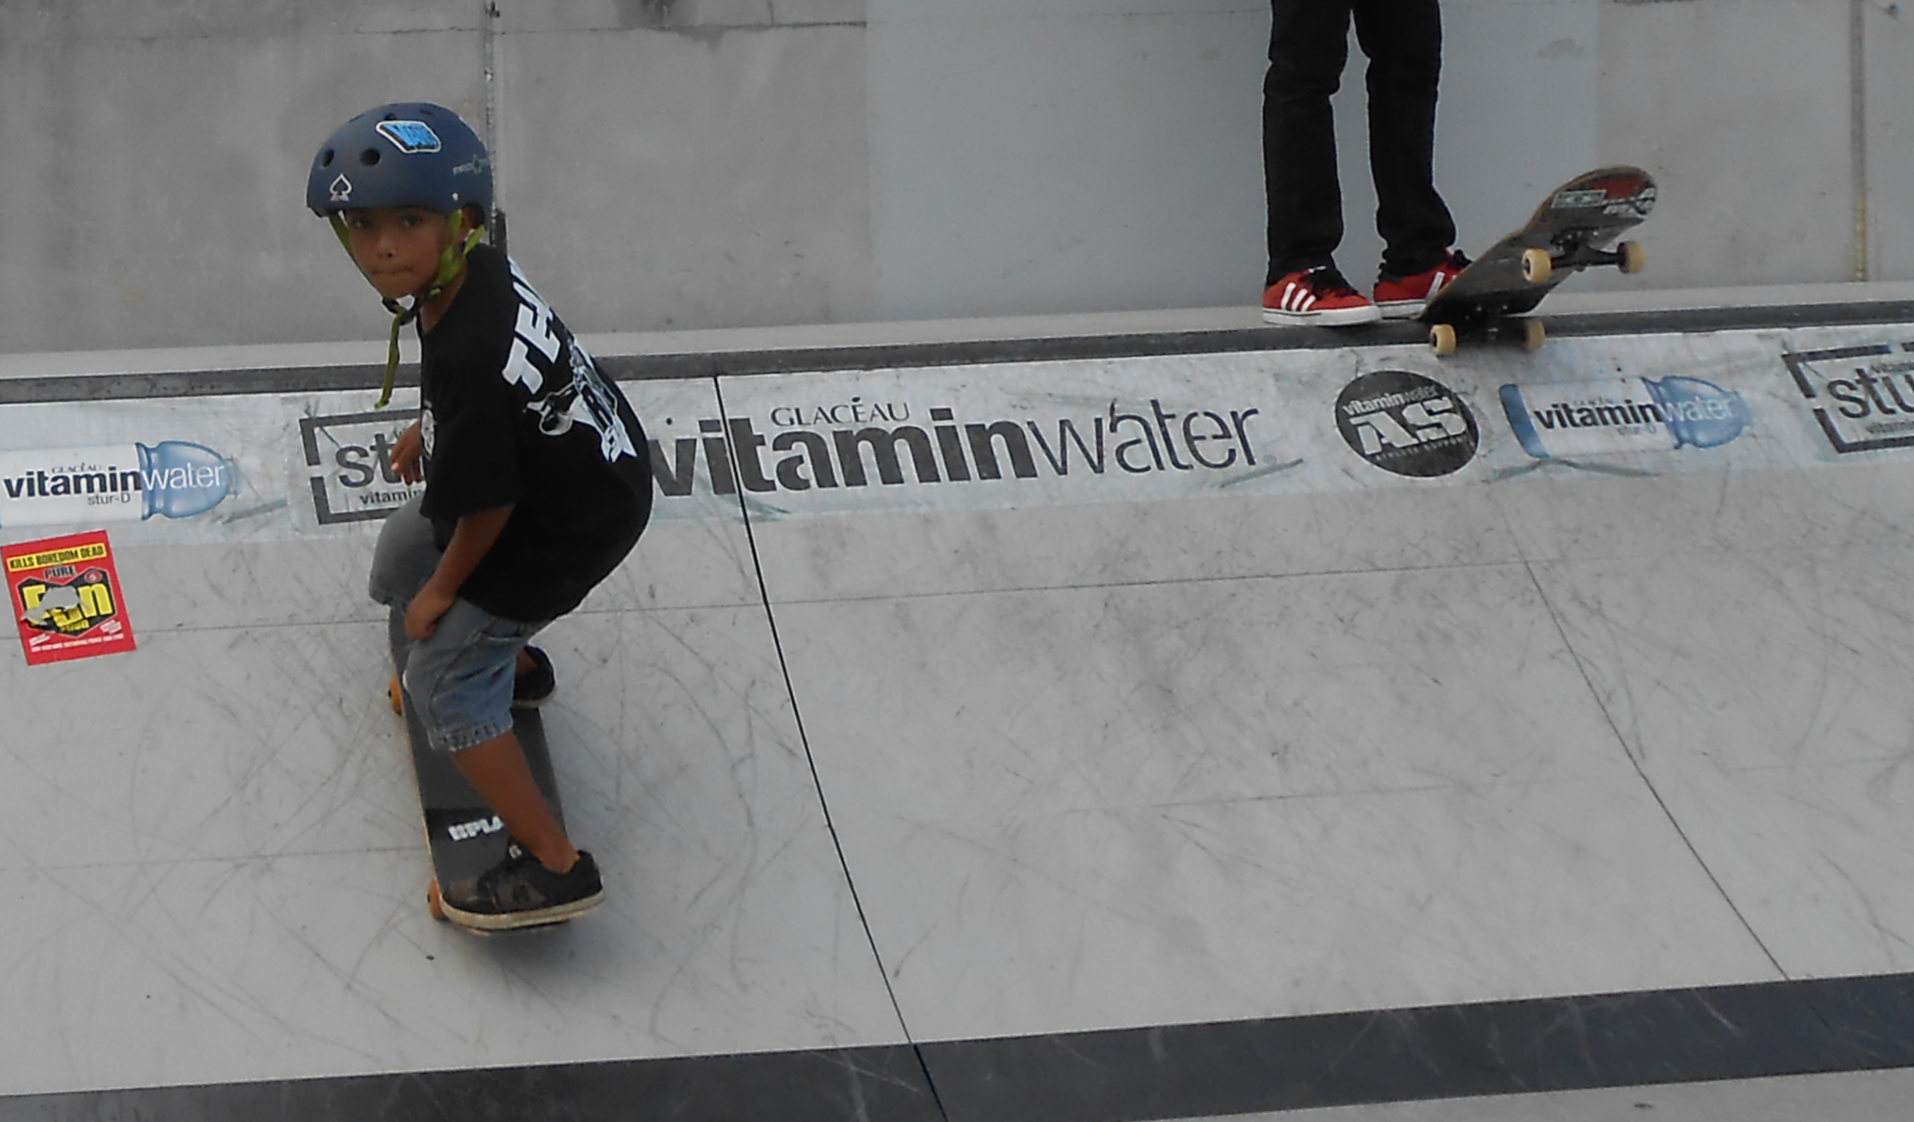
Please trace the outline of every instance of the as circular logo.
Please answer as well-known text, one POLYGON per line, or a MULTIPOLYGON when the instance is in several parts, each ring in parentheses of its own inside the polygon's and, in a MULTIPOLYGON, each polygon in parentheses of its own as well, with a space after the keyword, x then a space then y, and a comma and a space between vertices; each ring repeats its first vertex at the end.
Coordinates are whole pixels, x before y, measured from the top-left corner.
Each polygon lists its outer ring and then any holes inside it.
POLYGON ((1425 478, 1441 476, 1457 471, 1471 461, 1479 444, 1479 431, 1475 420, 1463 400, 1442 384, 1414 372, 1385 370, 1363 374, 1344 388, 1336 404, 1337 427, 1351 448, 1371 464, 1399 475, 1425 478))

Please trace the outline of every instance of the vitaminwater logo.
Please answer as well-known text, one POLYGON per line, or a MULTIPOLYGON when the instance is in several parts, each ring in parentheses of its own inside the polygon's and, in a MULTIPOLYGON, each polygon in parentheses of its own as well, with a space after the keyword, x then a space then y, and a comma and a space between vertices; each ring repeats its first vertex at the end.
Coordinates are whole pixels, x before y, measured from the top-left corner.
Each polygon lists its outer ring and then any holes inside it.
POLYGON ((1914 446, 1914 341, 1898 344, 1884 343, 1783 354, 1784 360, 1801 394, 1809 403, 1819 427, 1835 453, 1844 454, 1914 446))
POLYGON ((1738 439, 1747 429, 1751 412, 1741 396, 1702 379, 1674 376, 1661 379, 1623 377, 1541 386, 1502 385, 1498 392, 1507 417, 1524 450, 1535 459, 1559 459, 1576 456, 1719 447, 1738 439))
POLYGON ((930 407, 926 424, 917 422, 909 402, 874 403, 855 398, 840 405, 772 408, 767 416, 771 432, 761 431, 755 418, 699 419, 697 435, 649 441, 656 485, 665 496, 688 496, 700 479, 717 494, 789 492, 915 484, 971 484, 1020 479, 1123 476, 1253 470, 1262 462, 1254 423, 1262 411, 1254 406, 1171 410, 1158 399, 1125 412, 1114 402, 1104 412, 1086 417, 961 421, 953 407, 930 407))
POLYGON ((238 492, 239 480, 235 462, 202 445, 169 440, 151 447, 141 444, 0 452, 0 527, 145 520, 157 515, 177 520, 206 512, 238 492))
POLYGON ((330 524, 382 519, 423 490, 423 485, 404 482, 391 464, 397 439, 411 423, 415 415, 396 416, 390 412, 371 412, 332 416, 302 417, 300 426, 304 463, 319 523, 330 524))
POLYGON ((1479 430, 1467 405, 1445 386, 1419 374, 1403 371, 1376 371, 1362 375, 1343 389, 1336 404, 1336 425, 1350 447, 1371 464, 1399 475, 1424 478, 1446 475, 1461 469, 1472 460, 1479 444, 1479 430))

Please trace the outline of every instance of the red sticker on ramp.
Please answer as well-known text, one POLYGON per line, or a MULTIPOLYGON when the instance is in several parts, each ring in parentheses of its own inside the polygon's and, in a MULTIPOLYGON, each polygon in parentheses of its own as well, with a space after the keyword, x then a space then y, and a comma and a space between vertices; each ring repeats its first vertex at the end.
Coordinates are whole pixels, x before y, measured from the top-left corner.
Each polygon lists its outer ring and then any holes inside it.
POLYGON ((37 665, 129 651, 136 647, 106 532, 93 532, 0 547, 0 567, 4 568, 9 604, 18 625, 28 664, 37 665))

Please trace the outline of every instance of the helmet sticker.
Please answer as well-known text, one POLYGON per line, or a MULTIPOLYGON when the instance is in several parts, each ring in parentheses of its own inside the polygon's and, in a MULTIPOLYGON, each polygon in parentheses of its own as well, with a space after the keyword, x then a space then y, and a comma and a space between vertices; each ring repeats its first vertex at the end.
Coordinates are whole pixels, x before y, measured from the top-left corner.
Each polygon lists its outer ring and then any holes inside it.
POLYGON ((451 169, 451 174, 455 175, 472 174, 482 174, 490 164, 483 155, 475 155, 466 162, 451 169))
POLYGON ((329 184, 330 192, 330 201, 334 203, 349 203, 353 189, 353 184, 342 173, 329 184))
POLYGON ((378 132, 404 153, 438 152, 441 148, 440 137, 423 121, 381 121, 375 126, 378 132))

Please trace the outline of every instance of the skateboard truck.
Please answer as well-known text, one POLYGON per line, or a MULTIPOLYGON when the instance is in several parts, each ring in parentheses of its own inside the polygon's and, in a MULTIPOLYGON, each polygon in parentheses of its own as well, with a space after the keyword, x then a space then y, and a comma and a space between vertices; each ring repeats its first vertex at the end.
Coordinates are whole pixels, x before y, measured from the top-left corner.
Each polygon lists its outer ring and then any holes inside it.
MULTIPOLYGON (((1507 316, 1494 319, 1484 319, 1471 328, 1477 334, 1488 339, 1500 339, 1507 332, 1521 331, 1523 349, 1532 351, 1539 349, 1546 341, 1546 328, 1541 320, 1522 316, 1507 316)), ((1460 337, 1456 325, 1448 323, 1436 323, 1430 329, 1430 346, 1437 357, 1447 357, 1453 355, 1459 347, 1460 337)))
POLYGON ((1557 257, 1544 249, 1534 248, 1525 251, 1522 260, 1523 279, 1535 284, 1549 282, 1556 270, 1562 268, 1577 270, 1586 268, 1612 266, 1629 275, 1638 274, 1646 268, 1646 254, 1641 242, 1624 241, 1617 244, 1613 250, 1602 250, 1579 243, 1557 257))

